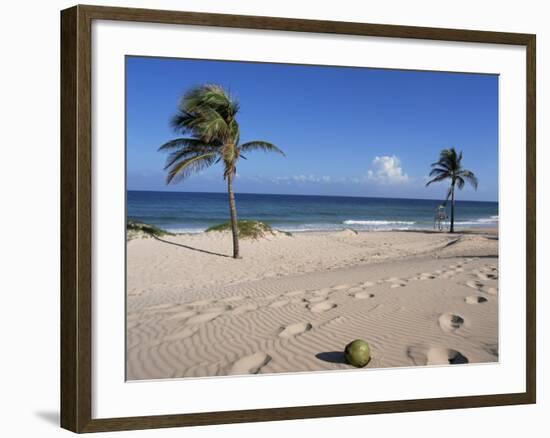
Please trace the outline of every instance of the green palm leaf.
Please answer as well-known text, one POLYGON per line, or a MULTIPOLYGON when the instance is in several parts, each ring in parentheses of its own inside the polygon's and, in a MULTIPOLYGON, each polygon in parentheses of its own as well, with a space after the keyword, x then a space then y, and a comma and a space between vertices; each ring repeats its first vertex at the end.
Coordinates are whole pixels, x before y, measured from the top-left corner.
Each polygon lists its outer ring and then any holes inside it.
POLYGON ((458 174, 466 180, 467 180, 476 190, 478 185, 478 180, 474 173, 468 170, 460 170, 462 171, 458 174))
POLYGON ((433 178, 425 184, 428 186, 432 184, 433 183, 442 181, 449 178, 449 175, 445 173, 443 174, 441 174, 433 178))
POLYGON ((251 141, 241 145, 239 149, 243 152, 248 152, 257 150, 267 152, 272 152, 280 154, 286 156, 283 151, 273 144, 265 141, 251 141))
POLYGON ((166 179, 166 183, 178 182, 186 178, 192 174, 200 171, 212 165, 215 161, 216 157, 216 153, 208 153, 206 154, 198 155, 175 163, 168 169, 168 173, 166 179))
POLYGON ((208 145, 203 141, 199 139, 193 138, 178 138, 167 142, 158 148, 158 151, 162 151, 169 150, 177 148, 191 148, 208 145))

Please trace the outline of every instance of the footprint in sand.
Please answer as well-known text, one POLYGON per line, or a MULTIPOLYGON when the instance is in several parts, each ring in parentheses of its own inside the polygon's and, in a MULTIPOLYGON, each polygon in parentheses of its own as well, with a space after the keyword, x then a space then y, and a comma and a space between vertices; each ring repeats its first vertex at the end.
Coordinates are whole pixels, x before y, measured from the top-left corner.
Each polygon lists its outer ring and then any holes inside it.
POLYGON ((396 282, 391 284, 390 287, 391 288, 395 288, 404 287, 408 284, 407 283, 403 281, 401 282, 396 282))
POLYGON ((257 305, 253 303, 248 303, 250 304, 244 304, 234 308, 232 311, 232 314, 241 314, 256 310, 258 309, 258 305, 257 305))
POLYGON ((220 313, 229 310, 231 310, 232 307, 229 305, 225 305, 221 306, 217 306, 209 308, 203 310, 203 313, 220 313))
POLYGON ((475 280, 470 280, 466 282, 466 286, 467 286, 476 290, 481 288, 485 285, 479 281, 475 280))
POLYGON ((490 280, 496 280, 498 279, 498 275, 490 273, 488 274, 481 272, 479 272, 475 275, 481 280, 487 281, 490 280))
POLYGON ((307 302, 312 303, 316 303, 321 302, 326 300, 326 297, 324 296, 313 296, 315 297, 307 298, 306 300, 307 302))
POLYGON ((446 271, 441 274, 440 274, 438 278, 443 279, 449 279, 451 278, 456 274, 452 271, 446 271))
POLYGON ((224 302, 225 302, 232 303, 230 302, 240 301, 244 299, 246 297, 242 296, 234 296, 230 297, 224 298, 219 301, 224 302))
POLYGON ((435 279, 436 277, 436 276, 430 273, 422 273, 419 275, 419 279, 422 280, 435 279))
POLYGON ((330 310, 338 306, 334 303, 329 301, 324 301, 322 302, 307 306, 311 312, 316 313, 322 313, 326 311, 330 310))
POLYGON ((375 283, 370 281, 367 281, 360 284, 360 285, 365 288, 372 287, 376 284, 375 283))
POLYGON ((464 320, 461 316, 450 313, 445 313, 439 316, 438 322, 440 326, 443 331, 448 332, 453 332, 460 328, 464 324, 464 320))
POLYGON ((490 287, 486 288, 485 292, 491 295, 497 295, 498 293, 498 289, 493 287, 490 287))
POLYGON ((205 323, 212 321, 222 314, 221 310, 218 312, 209 312, 201 314, 199 314, 190 318, 185 323, 189 325, 205 323))
POLYGON ((194 316, 198 313, 197 312, 192 310, 188 310, 186 311, 178 312, 178 313, 171 315, 168 319, 168 320, 181 319, 186 319, 194 316))
POLYGON ((272 357, 263 352, 258 352, 253 354, 246 356, 234 362, 229 370, 228 375, 256 374, 260 371, 261 368, 271 361, 272 357))
POLYGON ((199 328, 198 326, 194 326, 190 327, 187 327, 183 329, 169 335, 164 338, 167 341, 178 341, 187 338, 191 336, 197 332, 199 328))
POLYGON ((333 291, 337 291, 347 289, 349 289, 351 286, 347 284, 343 284, 341 285, 337 285, 332 287, 331 290, 333 291))
POLYGON ((352 296, 357 299, 361 299, 374 298, 375 295, 371 293, 364 291, 353 294, 355 295, 352 296))
POLYGON ((270 306, 267 307, 274 308, 279 308, 289 304, 289 300, 285 299, 280 300, 276 301, 275 301, 268 305, 270 306))
POLYGON ((160 304, 151 306, 146 308, 144 311, 144 312, 153 311, 163 310, 168 309, 174 306, 173 304, 169 303, 163 303, 165 304, 160 304))
POLYGON ((188 305, 194 307, 198 307, 205 306, 211 304, 211 302, 213 301, 205 299, 207 300, 201 300, 188 303, 188 305))
POLYGON ((308 331, 312 329, 312 324, 308 322, 302 322, 298 323, 292 324, 285 327, 281 327, 280 331, 277 335, 282 338, 287 338, 299 335, 308 331))
POLYGON ((429 348, 413 346, 407 349, 407 355, 413 362, 416 366, 427 365, 432 365, 465 364, 469 363, 468 358, 458 351, 453 349, 441 347, 427 347, 429 348))
POLYGON ((465 302, 468 304, 479 304, 484 303, 488 301, 487 298, 480 296, 469 296, 465 298, 465 302))
POLYGON ((285 293, 284 295, 288 297, 293 297, 301 295, 302 295, 306 292, 303 290, 296 290, 298 291, 293 291, 285 293))

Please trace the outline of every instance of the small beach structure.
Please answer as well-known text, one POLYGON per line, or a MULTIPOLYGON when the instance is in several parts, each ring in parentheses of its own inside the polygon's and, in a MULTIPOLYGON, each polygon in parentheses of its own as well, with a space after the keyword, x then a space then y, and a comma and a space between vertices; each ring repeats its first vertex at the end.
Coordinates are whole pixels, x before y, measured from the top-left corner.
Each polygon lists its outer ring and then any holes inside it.
POLYGON ((438 230, 439 231, 443 231, 444 226, 445 226, 444 222, 446 221, 448 217, 446 211, 445 205, 444 204, 437 206, 434 218, 434 229, 438 230))

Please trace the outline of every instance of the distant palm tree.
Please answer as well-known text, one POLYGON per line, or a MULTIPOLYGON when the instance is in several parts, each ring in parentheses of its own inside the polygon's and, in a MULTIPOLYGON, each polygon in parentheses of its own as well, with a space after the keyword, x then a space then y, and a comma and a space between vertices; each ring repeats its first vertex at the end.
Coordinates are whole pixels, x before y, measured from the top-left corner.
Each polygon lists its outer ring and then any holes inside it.
POLYGON ((466 181, 470 183, 477 190, 478 181, 474 173, 469 170, 463 168, 461 163, 462 159, 462 151, 458 155, 454 148, 444 149, 440 152, 439 160, 431 165, 432 169, 429 176, 434 178, 427 182, 426 187, 433 183, 449 179, 451 183, 447 193, 446 202, 451 197, 451 215, 450 232, 454 233, 454 219, 455 197, 455 186, 462 190, 466 181))
POLYGON ((187 137, 174 139, 162 145, 158 150, 170 152, 164 168, 167 172, 166 184, 176 183, 195 173, 221 161, 224 167, 223 177, 227 184, 233 240, 233 258, 239 258, 238 226, 233 183, 239 158, 247 158, 242 154, 252 151, 259 150, 267 152, 276 152, 284 156, 283 152, 276 146, 266 141, 251 141, 240 145, 240 131, 236 116, 239 110, 239 102, 219 85, 209 84, 192 88, 182 97, 179 103, 177 112, 173 118, 171 124, 175 131, 187 137))

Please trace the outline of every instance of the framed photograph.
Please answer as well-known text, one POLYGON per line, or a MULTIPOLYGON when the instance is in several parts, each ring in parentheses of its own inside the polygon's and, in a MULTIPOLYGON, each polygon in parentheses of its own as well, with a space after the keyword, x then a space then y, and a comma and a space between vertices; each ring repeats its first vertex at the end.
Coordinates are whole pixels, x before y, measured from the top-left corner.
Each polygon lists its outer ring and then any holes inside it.
POLYGON ((535 35, 512 33, 88 6, 76 6, 61 12, 61 426, 77 433, 535 403, 535 35))

